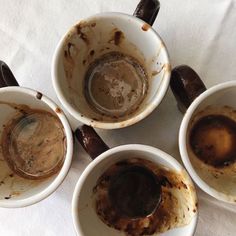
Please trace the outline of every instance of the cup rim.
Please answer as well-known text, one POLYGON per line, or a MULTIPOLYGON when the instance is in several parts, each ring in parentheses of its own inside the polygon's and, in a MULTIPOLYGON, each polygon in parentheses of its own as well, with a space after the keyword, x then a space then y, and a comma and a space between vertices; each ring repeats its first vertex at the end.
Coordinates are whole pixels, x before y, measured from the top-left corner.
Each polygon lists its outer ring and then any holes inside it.
MULTIPOLYGON (((140 113, 133 117, 123 121, 117 122, 109 122, 95 121, 90 118, 83 115, 69 103, 63 93, 58 82, 58 63, 65 38, 74 26, 78 24, 80 21, 69 28, 69 29, 62 37, 56 47, 53 57, 52 61, 51 74, 52 78, 53 86, 56 92, 58 99, 71 115, 77 120, 85 124, 96 128, 107 129, 117 129, 129 126, 134 124, 140 121, 148 116, 161 102, 165 95, 167 91, 169 86, 171 70, 165 73, 165 76, 163 77, 157 93, 155 95, 152 102, 140 113)), ((102 17, 114 17, 130 19, 139 24, 145 24, 146 22, 134 16, 128 14, 117 12, 105 12, 103 13, 96 14, 83 20, 91 20, 95 18, 102 17)), ((170 60, 168 52, 164 42, 158 33, 157 33, 151 26, 149 30, 154 37, 163 45, 163 54, 170 66, 170 60)))
MULTIPOLYGON (((111 155, 118 152, 123 151, 144 151, 155 155, 159 157, 157 158, 163 159, 169 163, 170 163, 173 168, 174 169, 178 171, 184 170, 189 178, 190 183, 194 185, 190 177, 182 165, 174 158, 165 152, 157 148, 151 146, 140 144, 127 144, 125 145, 121 145, 108 150, 101 154, 92 161, 89 164, 85 169, 81 175, 77 182, 73 193, 72 202, 72 215, 74 228, 77 234, 78 235, 83 236, 84 234, 81 229, 80 224, 77 213, 78 205, 78 199, 82 188, 86 179, 93 169, 97 167, 97 164, 107 158, 111 155)), ((195 216, 192 218, 193 226, 191 234, 192 236, 196 230, 197 223, 198 219, 198 209, 195 216)), ((198 200, 198 198, 196 190, 194 192, 196 200, 198 200)))
POLYGON ((179 149, 182 160, 184 165, 194 182, 206 193, 215 198, 224 202, 236 204, 235 200, 234 200, 230 198, 225 194, 215 189, 207 184, 198 174, 192 164, 189 158, 187 150, 186 135, 188 126, 193 114, 200 103, 206 99, 211 95, 219 91, 227 88, 231 88, 236 86, 236 81, 226 81, 228 82, 221 83, 210 88, 205 91, 196 98, 189 107, 186 112, 181 123, 179 131, 179 149))
POLYGON ((58 188, 65 178, 70 168, 73 154, 73 138, 71 129, 68 121, 63 111, 56 113, 55 109, 60 108, 58 105, 45 95, 35 90, 24 87, 12 86, 8 87, 0 88, 0 93, 15 92, 22 93, 30 95, 35 98, 39 94, 43 96, 39 99, 48 106, 60 120, 63 126, 65 135, 67 140, 67 148, 64 163, 61 169, 58 173, 55 179, 44 189, 40 192, 30 197, 24 199, 14 200, 0 200, 0 207, 11 208, 17 208, 24 207, 35 204, 42 200, 46 198, 51 194, 58 188))

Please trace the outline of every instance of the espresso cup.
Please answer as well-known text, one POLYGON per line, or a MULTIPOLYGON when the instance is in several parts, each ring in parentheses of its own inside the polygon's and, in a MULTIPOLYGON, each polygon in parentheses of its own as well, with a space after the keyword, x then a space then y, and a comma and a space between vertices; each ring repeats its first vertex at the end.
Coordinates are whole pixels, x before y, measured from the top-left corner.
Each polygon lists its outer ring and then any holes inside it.
MULTIPOLYGON (((99 218, 95 208, 94 197, 94 189, 97 184, 98 179, 102 176, 107 169, 116 164, 119 163, 132 162, 137 158, 139 158, 143 161, 150 161, 156 166, 162 166, 164 169, 173 171, 181 176, 183 185, 177 187, 179 190, 183 187, 189 190, 189 194, 187 198, 183 199, 179 199, 178 211, 183 219, 188 221, 187 225, 180 227, 176 227, 161 234, 167 236, 175 235, 176 236, 189 235, 187 236, 194 235, 197 222, 198 211, 197 208, 197 198, 195 188, 189 176, 183 167, 172 157, 166 153, 156 148, 145 145, 133 144, 123 145, 109 149, 108 147, 95 132, 91 127, 84 125, 81 129, 77 129, 76 135, 81 144, 87 152, 94 160, 84 170, 77 183, 73 194, 72 205, 72 213, 74 225, 77 235, 82 236, 92 235, 115 236, 121 235, 122 231, 110 227, 99 218)), ((170 207, 175 207, 173 202, 170 207)), ((151 235, 160 235, 160 234, 154 233, 151 235)))
MULTIPOLYGON (((66 145, 66 149, 63 163, 60 170, 48 178, 37 180, 23 178, 9 168, 7 161, 1 156, 0 161, 0 207, 15 208, 28 206, 36 203, 44 199, 56 190, 65 178, 69 170, 71 164, 73 152, 73 138, 70 126, 63 112, 53 101, 43 94, 37 91, 31 89, 17 86, 18 84, 9 68, 4 62, 0 61, 0 114, 1 112, 0 121, 0 133, 3 134, 3 129, 7 122, 11 120, 13 115, 15 114, 15 110, 10 106, 5 104, 15 104, 13 106, 24 105, 33 109, 37 109, 49 112, 59 120, 64 130, 64 133, 66 145)), ((3 147, 1 146, 1 155, 2 154, 3 147)))
MULTIPOLYGON (((121 13, 114 13, 116 12, 98 14, 81 21, 69 29, 59 42, 54 54, 52 64, 52 78, 54 87, 59 100, 72 116, 79 121, 87 125, 98 128, 107 129, 114 129, 121 128, 132 125, 148 116, 161 102, 168 88, 171 71, 169 57, 164 42, 155 30, 151 26, 155 19, 159 9, 159 2, 154 0, 140 2, 133 16, 121 13), (102 56, 112 52, 120 53, 131 56, 145 68, 148 79, 148 88, 143 100, 131 113, 121 117, 117 117, 115 113, 109 117, 93 109, 86 98, 84 90, 85 84, 85 76, 89 66, 102 56)), ((105 101, 109 101, 109 96, 105 101)))
MULTIPOLYGON (((196 72, 189 67, 184 65, 173 69, 170 84, 173 92, 178 102, 178 105, 181 111, 186 113, 185 114, 179 130, 179 148, 182 160, 188 172, 196 184, 205 192, 215 198, 222 201, 235 204, 236 202, 236 174, 235 163, 230 163, 226 162, 224 166, 207 164, 200 160, 193 151, 190 145, 191 140, 190 133, 190 129, 198 118, 207 115, 227 115, 233 116, 236 105, 234 98, 236 94, 236 81, 230 81, 216 85, 206 90, 206 88, 196 72)), ((220 155, 227 154, 228 150, 233 148, 234 138, 233 133, 227 131, 225 137, 225 129, 218 134, 217 139, 213 131, 210 135, 205 130, 204 137, 199 141, 204 142, 208 136, 213 137, 214 141, 213 145, 217 146, 215 150, 215 158, 220 155), (216 153, 218 149, 220 153, 216 153)), ((207 151, 211 152, 211 145, 209 145, 207 151)), ((214 162, 214 160, 207 159, 206 162, 214 162)), ((221 162, 225 160, 222 158, 221 162)))

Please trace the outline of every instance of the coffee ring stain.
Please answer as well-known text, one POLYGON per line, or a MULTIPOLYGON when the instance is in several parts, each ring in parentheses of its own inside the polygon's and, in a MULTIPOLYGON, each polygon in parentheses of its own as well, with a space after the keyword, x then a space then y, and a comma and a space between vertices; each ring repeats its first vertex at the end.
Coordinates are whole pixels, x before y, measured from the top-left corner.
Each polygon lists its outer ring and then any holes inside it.
POLYGON ((117 28, 116 28, 112 30, 112 36, 108 42, 109 43, 113 43, 117 46, 119 46, 125 38, 124 33, 120 30, 117 28))

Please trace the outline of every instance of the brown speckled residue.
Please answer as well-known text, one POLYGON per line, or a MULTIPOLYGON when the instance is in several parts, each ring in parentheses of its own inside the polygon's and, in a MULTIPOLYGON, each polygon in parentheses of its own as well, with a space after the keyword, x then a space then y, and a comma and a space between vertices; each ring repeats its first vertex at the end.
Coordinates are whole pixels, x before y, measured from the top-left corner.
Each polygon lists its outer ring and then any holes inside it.
POLYGON ((77 33, 82 40, 88 45, 90 44, 88 43, 90 43, 88 38, 87 35, 83 32, 83 28, 86 23, 84 22, 82 22, 77 25, 76 26, 77 33))
POLYGON ((145 23, 144 23, 142 27, 143 32, 144 31, 148 31, 151 27, 149 24, 145 23))

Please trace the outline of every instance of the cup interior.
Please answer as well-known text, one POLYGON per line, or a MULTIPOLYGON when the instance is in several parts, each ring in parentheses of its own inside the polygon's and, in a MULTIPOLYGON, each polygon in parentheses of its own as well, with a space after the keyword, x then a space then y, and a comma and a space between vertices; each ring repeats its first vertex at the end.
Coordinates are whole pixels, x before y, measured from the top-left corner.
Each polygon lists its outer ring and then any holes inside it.
POLYGON ((236 168, 234 163, 233 166, 229 172, 229 168, 219 168, 217 169, 205 164, 196 157, 193 152, 190 146, 189 141, 189 133, 192 122, 199 112, 205 111, 209 111, 211 109, 216 110, 226 106, 227 107, 231 107, 232 109, 236 109, 236 101, 233 99, 236 95, 236 82, 226 82, 226 83, 215 86, 202 94, 192 103, 187 112, 181 124, 179 140, 181 156, 186 167, 194 181, 206 192, 216 198, 227 202, 236 203, 236 168))
POLYGON ((43 199, 55 190, 63 180, 69 168, 72 156, 72 137, 68 122, 60 109, 46 97, 40 93, 33 90, 17 87, 10 87, 6 88, 0 88, 0 133, 2 133, 3 126, 16 115, 14 108, 2 103, 6 102, 18 105, 26 105, 33 109, 41 109, 49 112, 57 116, 60 120, 64 128, 66 139, 67 137, 66 145, 67 149, 64 163, 61 170, 56 174, 48 178, 41 180, 31 180, 23 178, 14 173, 9 167, 2 155, 2 145, 0 151, 0 206, 5 207, 20 207, 30 205, 43 199))
POLYGON ((156 32, 147 24, 138 18, 124 14, 118 13, 103 13, 89 18, 76 24, 63 38, 59 44, 54 56, 52 73, 54 85, 59 98, 62 103, 74 117, 88 125, 101 128, 118 128, 130 125, 145 117, 158 105, 165 94, 168 87, 170 74, 170 67, 168 55, 165 46, 163 42, 156 32), (148 75, 148 90, 147 95, 137 110, 133 112, 130 116, 121 118, 107 117, 98 113, 91 108, 84 96, 84 77, 89 65, 96 59, 105 54, 113 51, 120 52, 133 57, 142 65, 144 66, 148 75))
MULTIPOLYGON (((133 157, 139 157, 143 159, 151 161, 158 165, 161 165, 179 172, 183 173, 185 177, 185 183, 192 189, 191 196, 191 200, 194 208, 197 200, 195 189, 191 180, 187 173, 183 168, 176 160, 160 150, 148 146, 140 145, 124 145, 109 150, 98 157, 89 165, 83 173, 76 186, 73 197, 72 207, 74 224, 77 234, 81 236, 90 235, 116 236, 121 235, 126 235, 119 231, 107 226, 106 224, 101 221, 96 212, 93 200, 93 190, 99 177, 112 165, 119 161, 127 160, 133 157)), ((186 226, 173 229, 161 234, 166 236, 175 235, 175 236, 186 235, 193 235, 197 220, 197 214, 193 214, 190 223, 186 226)), ((159 234, 153 234, 156 235, 161 235, 159 234)))

